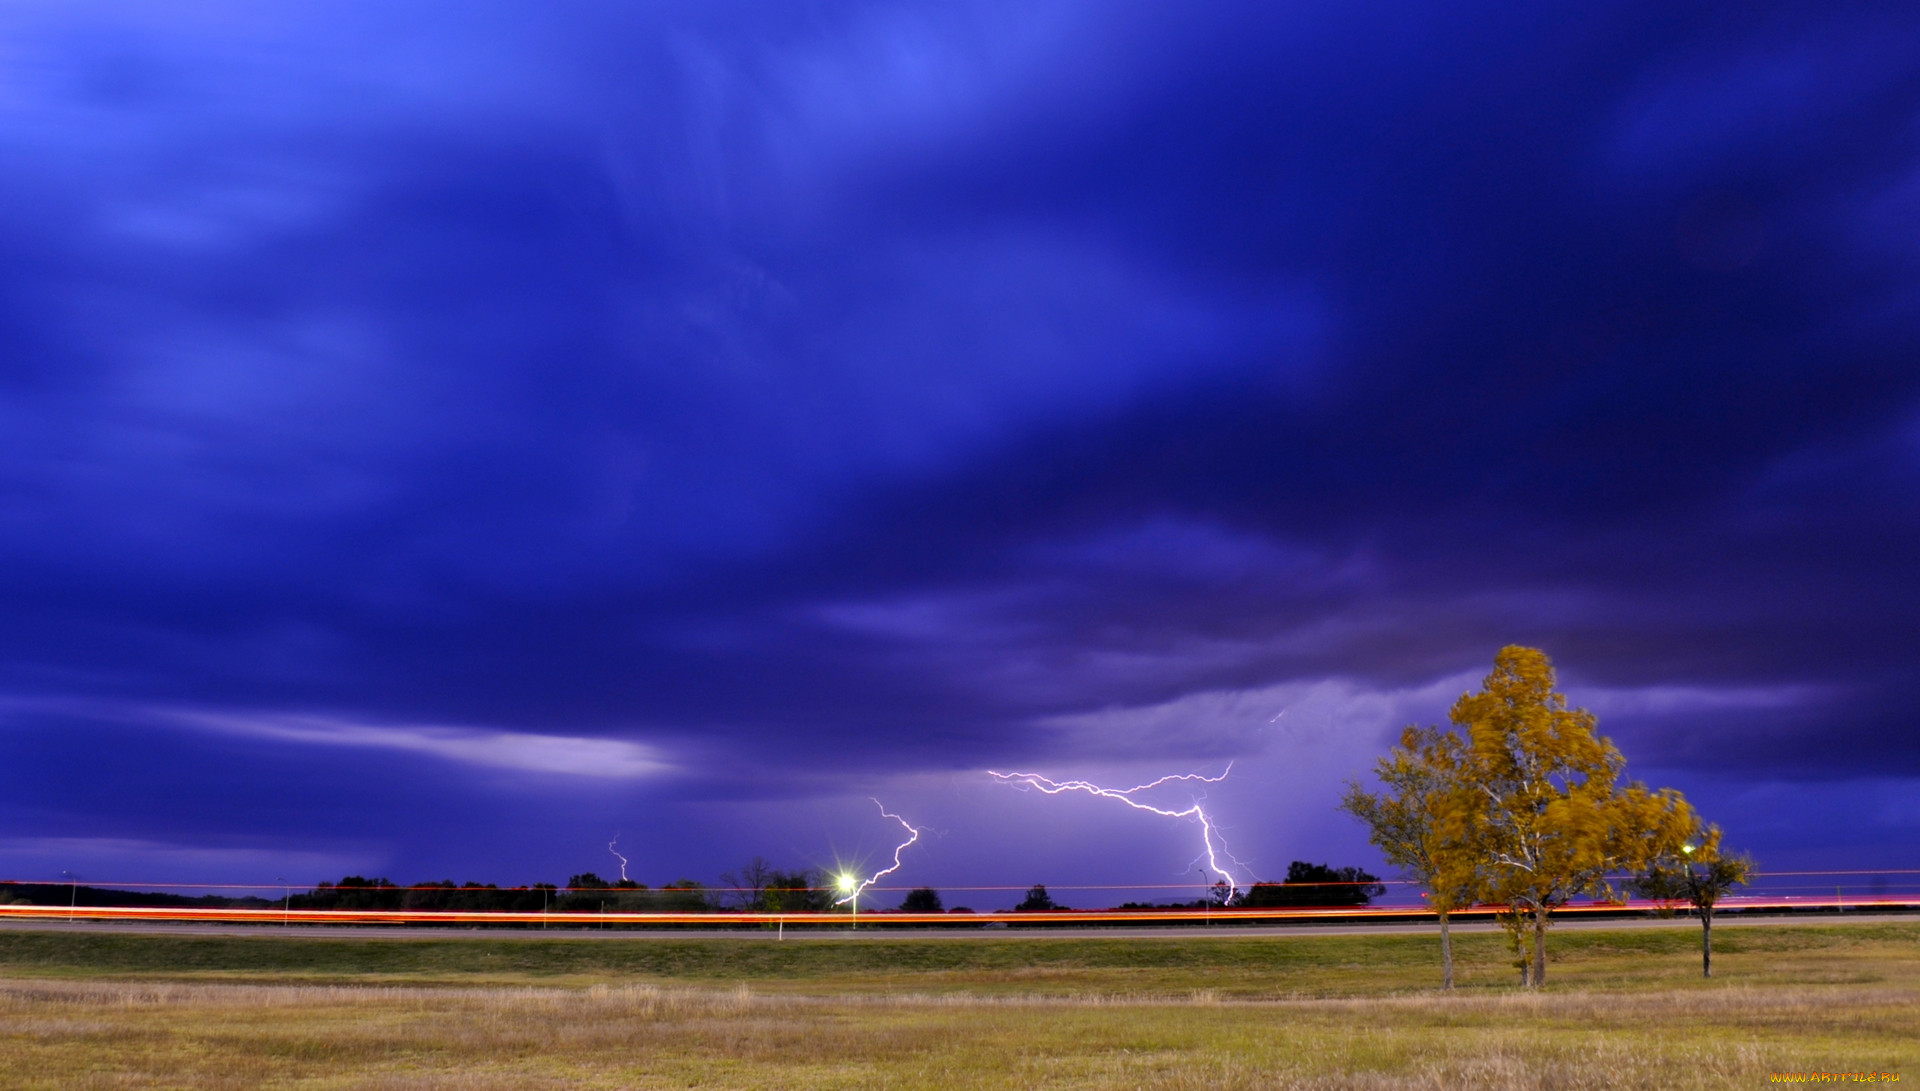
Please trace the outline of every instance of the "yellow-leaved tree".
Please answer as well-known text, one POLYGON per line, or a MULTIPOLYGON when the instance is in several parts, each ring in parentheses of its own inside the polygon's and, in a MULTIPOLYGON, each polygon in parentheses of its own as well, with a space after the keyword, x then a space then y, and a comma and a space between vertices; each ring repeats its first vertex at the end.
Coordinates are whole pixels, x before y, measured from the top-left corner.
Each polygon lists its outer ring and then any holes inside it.
POLYGON ((1676 854, 1698 822, 1685 799, 1671 789, 1652 793, 1640 784, 1620 785, 1625 760, 1609 740, 1596 734, 1597 719, 1585 709, 1570 709, 1556 685, 1552 661, 1538 649, 1510 645, 1500 650, 1480 692, 1461 696, 1449 713, 1451 721, 1466 732, 1462 769, 1449 795, 1437 805, 1438 827, 1445 842, 1465 847, 1475 861, 1470 883, 1475 901, 1506 905, 1531 933, 1531 961, 1522 963, 1523 979, 1532 987, 1545 984, 1547 931, 1553 911, 1577 896, 1612 896, 1611 875, 1643 872, 1652 861, 1676 854))
POLYGON ((1449 926, 1450 913, 1471 903, 1476 860, 1469 846, 1447 835, 1443 818, 1447 802, 1459 790, 1467 755, 1460 735, 1432 727, 1408 726, 1402 733, 1400 743, 1376 763, 1376 775, 1385 791, 1373 793, 1351 780, 1339 806, 1368 825, 1371 839, 1388 862, 1425 889, 1429 908, 1437 913, 1440 931, 1443 989, 1452 989, 1454 978, 1449 926))

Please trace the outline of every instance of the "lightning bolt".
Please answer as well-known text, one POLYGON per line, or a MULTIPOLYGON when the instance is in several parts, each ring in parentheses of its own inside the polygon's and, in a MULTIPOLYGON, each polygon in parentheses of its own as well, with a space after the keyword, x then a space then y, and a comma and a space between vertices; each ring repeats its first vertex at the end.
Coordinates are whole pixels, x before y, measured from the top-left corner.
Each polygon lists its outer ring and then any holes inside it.
POLYGON ((628 858, 618 852, 615 848, 619 834, 615 834, 614 839, 610 841, 608 846, 609 850, 620 862, 620 881, 628 881, 627 870, 628 858))
POLYGON ((887 811, 884 805, 875 798, 869 797, 879 808, 882 816, 898 822, 908 833, 908 839, 896 846, 893 855, 893 862, 890 866, 859 882, 855 888, 844 897, 832 903, 835 906, 845 905, 856 900, 866 889, 881 878, 897 870, 902 866, 901 855, 905 850, 917 841, 922 831, 910 824, 900 816, 887 811))
POLYGON ((1134 798, 1138 794, 1172 783, 1183 781, 1216 784, 1224 781, 1231 772, 1232 761, 1217 778, 1198 774, 1175 774, 1126 789, 1107 788, 1084 780, 1057 781, 1035 773, 989 771, 989 775, 1003 782, 1053 795, 1076 791, 1120 801, 1133 808, 1169 818, 1197 820, 1203 831, 1203 852, 1193 863, 1205 858, 1209 870, 1218 875, 1229 885, 1230 890, 1223 904, 1229 904, 1242 887, 1241 881, 1220 862, 1222 857, 1238 866, 1246 866, 1232 856, 1211 817, 1207 813, 1197 797, 1188 808, 1176 810, 1155 806, 1134 798))

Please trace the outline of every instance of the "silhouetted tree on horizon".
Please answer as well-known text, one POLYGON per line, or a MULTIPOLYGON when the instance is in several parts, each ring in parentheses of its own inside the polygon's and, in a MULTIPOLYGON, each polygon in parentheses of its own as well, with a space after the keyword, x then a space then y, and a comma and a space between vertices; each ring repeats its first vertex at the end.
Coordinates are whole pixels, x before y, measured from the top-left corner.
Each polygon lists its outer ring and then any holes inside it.
POLYGON ((1024 900, 1014 907, 1017 912, 1032 912, 1065 910, 1069 907, 1057 903, 1052 900, 1045 886, 1037 883, 1029 889, 1024 900))
POLYGON ((940 913, 944 911, 941 899, 937 891, 929 887, 919 887, 908 892, 899 907, 901 911, 913 913, 940 913))

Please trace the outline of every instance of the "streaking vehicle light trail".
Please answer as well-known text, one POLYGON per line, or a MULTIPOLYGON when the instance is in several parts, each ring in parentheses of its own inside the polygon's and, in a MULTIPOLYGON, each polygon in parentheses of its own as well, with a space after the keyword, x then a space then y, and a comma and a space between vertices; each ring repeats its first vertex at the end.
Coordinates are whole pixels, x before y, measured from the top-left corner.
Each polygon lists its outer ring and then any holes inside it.
POLYGON ((1004 782, 1054 795, 1076 791, 1120 801, 1133 808, 1165 817, 1196 820, 1203 829, 1203 852, 1193 863, 1205 858, 1209 870, 1218 875, 1228 887, 1228 893, 1221 903, 1228 906, 1243 888, 1243 883, 1220 862, 1222 857, 1238 866, 1245 867, 1227 849, 1213 821, 1197 797, 1187 809, 1172 809, 1155 806, 1135 798, 1136 794, 1181 781, 1215 784, 1224 781, 1231 772, 1232 761, 1217 778, 1198 774, 1173 774, 1132 788, 1120 789, 1107 788, 1084 780, 1057 781, 1035 773, 989 771, 989 775, 1004 782))
POLYGON ((838 877, 839 887, 846 895, 832 903, 835 907, 854 903, 857 909, 857 899, 863 892, 880 879, 902 867, 901 854, 919 839, 921 830, 913 826, 900 816, 887 811, 877 798, 872 798, 883 817, 897 821, 909 834, 908 838, 894 849, 892 865, 863 880, 856 881, 854 876, 843 873, 838 877))
MULTIPOLYGON (((847 918, 839 913, 711 911, 665 912, 551 912, 370 909, 291 910, 290 917, 280 908, 120 907, 0 904, 0 921, 66 921, 71 914, 81 921, 226 923, 280 925, 289 919, 297 924, 476 926, 542 924, 602 928, 608 925, 659 926, 707 925, 732 930, 741 924, 842 926, 847 918)), ((1316 921, 1337 922, 1370 919, 1430 922, 1433 911, 1419 906, 1348 906, 1329 908, 1236 908, 1229 911, 1188 909, 1019 911, 986 911, 965 918, 970 929, 985 924, 1081 923, 1098 925, 1222 922, 1316 921)), ((1920 896, 1865 895, 1840 899, 1830 894, 1803 898, 1730 897, 1719 902, 1719 910, 1772 911, 1920 909, 1920 896)), ((1652 901, 1634 899, 1626 901, 1570 903, 1557 912, 1617 917, 1642 916, 1660 907, 1652 901)), ((884 920, 899 924, 952 925, 954 920, 945 913, 887 913, 884 920)), ((1464 919, 1494 920, 1505 907, 1477 906, 1454 912, 1464 919)), ((1797 916, 1789 921, 1731 919, 1730 923, 1765 925, 1776 923, 1813 924, 1817 921, 1797 916)), ((1668 927, 1667 922, 1639 921, 1632 923, 1668 927)), ((961 935, 986 936, 975 929, 961 935)), ((738 937, 738 930, 715 933, 738 937)))

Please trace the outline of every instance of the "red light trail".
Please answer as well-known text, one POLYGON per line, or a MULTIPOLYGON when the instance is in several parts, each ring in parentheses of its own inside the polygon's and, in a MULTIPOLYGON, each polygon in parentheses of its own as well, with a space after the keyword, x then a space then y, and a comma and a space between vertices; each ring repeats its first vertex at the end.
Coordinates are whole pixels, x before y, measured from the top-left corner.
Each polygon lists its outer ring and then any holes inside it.
MULTIPOLYGON (((850 916, 831 912, 548 912, 424 910, 319 910, 268 908, 42 906, 0 905, 0 921, 59 921, 184 922, 277 925, 372 924, 466 926, 490 924, 677 926, 702 925, 712 929, 744 925, 845 926, 850 916)), ((1369 906, 1363 907, 1064 910, 1031 912, 997 911, 963 914, 878 911, 874 922, 901 925, 938 925, 960 928, 988 925, 1159 923, 1205 922, 1222 925, 1321 920, 1329 922, 1397 918, 1428 919, 1433 915, 1420 906, 1369 906)), ((1863 895, 1845 897, 1727 898, 1719 902, 1718 913, 1737 911, 1920 909, 1920 895, 1863 895)), ((1556 912, 1570 915, 1653 911, 1659 908, 1653 901, 1571 903, 1556 912)), ((1455 919, 1493 918, 1503 907, 1482 906, 1453 912, 1455 919)))

